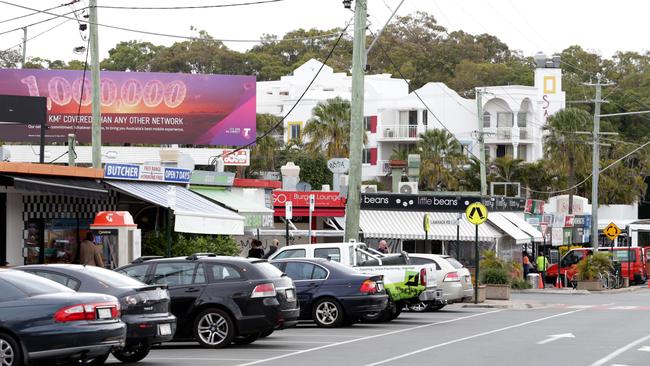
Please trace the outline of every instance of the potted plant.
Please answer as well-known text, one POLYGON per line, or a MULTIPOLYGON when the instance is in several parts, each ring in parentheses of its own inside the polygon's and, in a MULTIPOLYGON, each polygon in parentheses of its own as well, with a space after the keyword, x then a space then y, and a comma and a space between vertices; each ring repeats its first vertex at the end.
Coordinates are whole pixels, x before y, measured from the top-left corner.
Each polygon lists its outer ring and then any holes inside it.
POLYGON ((582 260, 576 265, 577 271, 577 288, 580 290, 599 291, 603 290, 603 285, 599 278, 599 274, 611 270, 612 266, 611 258, 609 253, 601 252, 597 252, 592 255, 588 255, 587 258, 582 260))
POLYGON ((502 260, 496 257, 496 253, 492 251, 488 251, 484 253, 484 259, 480 262, 481 274, 481 280, 480 282, 486 286, 486 299, 506 300, 510 299, 511 292, 510 283, 511 278, 508 264, 502 260))

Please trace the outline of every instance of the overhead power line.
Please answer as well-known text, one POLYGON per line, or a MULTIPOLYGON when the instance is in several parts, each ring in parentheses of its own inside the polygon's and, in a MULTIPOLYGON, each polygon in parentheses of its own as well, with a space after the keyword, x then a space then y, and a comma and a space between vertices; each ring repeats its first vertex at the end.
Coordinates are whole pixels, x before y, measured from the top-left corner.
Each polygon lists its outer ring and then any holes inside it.
MULTIPOLYGON (((53 30, 70 21, 70 19, 66 19, 61 22, 33 36, 26 39, 26 43, 36 38, 53 30)), ((20 46, 24 44, 23 43, 22 41, 15 45, 8 48, 2 52, 6 52, 12 49, 20 46)))
POLYGON ((128 10, 178 10, 201 9, 218 8, 235 7, 257 5, 281 2, 286 0, 262 0, 258 1, 254 1, 239 3, 222 4, 212 5, 181 6, 147 6, 143 7, 129 6, 124 6, 102 5, 97 6, 97 8, 113 9, 128 10))
MULTIPOLYGON (((75 10, 63 14, 47 13, 44 14, 54 14, 54 16, 40 21, 25 25, 5 31, 0 32, 0 35, 2 35, 21 30, 24 28, 26 28, 45 23, 56 19, 63 18, 70 20, 77 20, 72 17, 67 17, 67 15, 74 14, 79 11, 87 8, 82 8, 75 10)), ((0 3, 5 3, 4 1, 0 1, 0 3)), ((13 5, 15 4, 10 4, 13 5)))
POLYGON ((42 10, 38 10, 31 13, 11 18, 3 20, 0 20, 0 24, 1 24, 24 18, 35 15, 40 14, 44 11, 49 11, 57 9, 62 7, 69 6, 75 3, 81 1, 79 0, 74 0, 68 3, 61 4, 57 6, 42 10))

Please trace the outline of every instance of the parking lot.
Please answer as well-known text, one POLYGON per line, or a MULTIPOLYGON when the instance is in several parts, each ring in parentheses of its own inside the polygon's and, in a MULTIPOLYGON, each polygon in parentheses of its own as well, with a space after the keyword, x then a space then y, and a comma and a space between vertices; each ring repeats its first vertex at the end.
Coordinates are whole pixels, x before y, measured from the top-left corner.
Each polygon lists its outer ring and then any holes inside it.
MULTIPOLYGON (((535 304, 534 309, 522 310, 494 308, 476 309, 453 305, 433 313, 404 313, 395 321, 382 324, 359 324, 349 327, 334 329, 321 329, 309 323, 302 323, 295 328, 277 332, 250 345, 217 350, 202 349, 193 343, 171 343, 157 348, 140 364, 145 365, 307 365, 311 366, 324 365, 518 365, 650 365, 650 291, 644 289, 638 292, 602 295, 513 295, 513 301, 535 304)), ((112 358, 108 363, 117 364, 112 358)))

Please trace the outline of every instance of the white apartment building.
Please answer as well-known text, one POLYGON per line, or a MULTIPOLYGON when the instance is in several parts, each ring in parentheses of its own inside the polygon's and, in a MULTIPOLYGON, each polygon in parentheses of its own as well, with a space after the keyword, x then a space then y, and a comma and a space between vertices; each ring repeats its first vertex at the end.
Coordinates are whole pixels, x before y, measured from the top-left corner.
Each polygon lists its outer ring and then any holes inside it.
MULTIPOLYGON (((477 88, 481 94, 483 115, 479 118, 477 99, 465 99, 444 84, 437 82, 428 83, 413 93, 409 93, 407 83, 402 79, 392 78, 390 74, 366 75, 365 82, 364 126, 368 134, 368 139, 363 156, 363 180, 380 179, 389 173, 388 162, 393 151, 416 144, 420 134, 429 129, 446 127, 466 147, 474 154, 478 155, 477 133, 479 120, 484 126, 487 157, 491 159, 509 154, 529 162, 540 159, 543 155, 542 142, 543 127, 548 117, 565 106, 565 94, 562 90, 561 74, 559 59, 543 60, 535 70, 535 86, 497 86, 477 88)), ((335 73, 331 67, 325 66, 302 100, 284 121, 284 142, 295 140, 303 141, 302 131, 312 116, 312 110, 318 103, 337 96, 349 100, 351 96, 351 77, 345 73, 335 73)), ((323 63, 313 59, 298 67, 292 74, 275 81, 257 82, 257 113, 268 113, 282 117, 291 109, 323 63)))

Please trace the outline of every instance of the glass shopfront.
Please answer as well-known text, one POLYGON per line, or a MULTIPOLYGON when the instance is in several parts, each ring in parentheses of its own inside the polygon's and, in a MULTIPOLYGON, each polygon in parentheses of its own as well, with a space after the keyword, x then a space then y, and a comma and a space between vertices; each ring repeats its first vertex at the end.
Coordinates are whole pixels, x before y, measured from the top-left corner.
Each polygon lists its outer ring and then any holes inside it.
POLYGON ((26 253, 25 264, 34 264, 43 263, 47 264, 58 263, 78 263, 79 257, 79 244, 86 234, 90 229, 91 220, 87 219, 35 219, 27 221, 27 237, 25 240, 25 249, 26 253))

